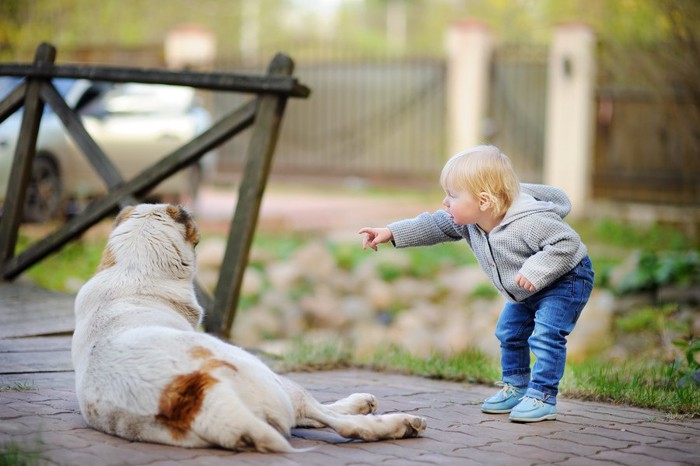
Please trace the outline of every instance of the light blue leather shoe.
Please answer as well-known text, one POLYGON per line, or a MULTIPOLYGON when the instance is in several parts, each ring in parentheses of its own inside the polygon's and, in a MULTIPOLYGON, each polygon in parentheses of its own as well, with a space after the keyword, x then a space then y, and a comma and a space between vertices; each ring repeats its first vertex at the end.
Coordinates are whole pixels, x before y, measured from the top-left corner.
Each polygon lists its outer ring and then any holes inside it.
POLYGON ((526 387, 516 387, 503 382, 498 382, 497 385, 501 385, 503 388, 496 394, 484 401, 481 407, 482 412, 492 414, 500 414, 509 413, 513 407, 517 405, 526 392, 526 387))
POLYGON ((518 422, 538 422, 548 420, 555 420, 557 414, 555 405, 548 404, 538 399, 526 396, 512 409, 509 418, 511 421, 518 422))

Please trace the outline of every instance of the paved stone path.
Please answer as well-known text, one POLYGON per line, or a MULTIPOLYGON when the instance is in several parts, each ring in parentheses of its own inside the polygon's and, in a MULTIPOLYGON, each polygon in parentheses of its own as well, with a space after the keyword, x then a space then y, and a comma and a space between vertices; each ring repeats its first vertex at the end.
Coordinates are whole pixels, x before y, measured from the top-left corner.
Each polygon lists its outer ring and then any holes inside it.
POLYGON ((36 452, 37 464, 58 465, 247 465, 460 465, 532 465, 549 464, 572 465, 700 465, 700 420, 673 420, 656 411, 563 399, 558 404, 559 416, 557 421, 526 425, 510 423, 505 415, 487 415, 480 412, 479 403, 495 391, 493 387, 432 380, 415 377, 359 370, 346 370, 286 374, 292 379, 305 386, 321 401, 332 401, 354 392, 371 392, 379 398, 379 412, 403 411, 427 417, 428 428, 420 438, 367 443, 343 439, 328 429, 294 429, 290 443, 297 448, 313 447, 312 451, 281 455, 231 452, 219 449, 188 449, 152 444, 130 442, 89 429, 81 417, 74 391, 74 377, 70 361, 70 333, 72 329, 72 296, 43 291, 20 283, 0 285, 0 455, 17 447, 28 453, 36 452))

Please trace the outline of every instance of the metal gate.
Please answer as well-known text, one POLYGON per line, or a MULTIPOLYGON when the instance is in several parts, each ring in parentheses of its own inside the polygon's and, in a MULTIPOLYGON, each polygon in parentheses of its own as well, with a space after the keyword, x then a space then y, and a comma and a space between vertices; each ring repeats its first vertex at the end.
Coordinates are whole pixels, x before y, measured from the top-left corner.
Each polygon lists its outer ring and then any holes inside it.
POLYGON ((547 64, 548 50, 546 46, 519 45, 505 45, 495 49, 491 72, 491 90, 488 114, 483 131, 487 141, 497 146, 510 157, 514 167, 523 182, 542 182, 545 133, 547 74, 547 64))

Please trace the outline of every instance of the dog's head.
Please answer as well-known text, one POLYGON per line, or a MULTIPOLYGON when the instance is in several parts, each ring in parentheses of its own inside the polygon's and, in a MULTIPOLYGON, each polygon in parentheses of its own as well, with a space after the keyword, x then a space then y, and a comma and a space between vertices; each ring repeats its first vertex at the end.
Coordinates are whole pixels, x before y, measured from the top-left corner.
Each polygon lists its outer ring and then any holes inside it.
POLYGON ((153 275, 165 278, 186 279, 194 279, 196 268, 194 249, 200 238, 199 232, 191 215, 184 207, 164 204, 141 204, 136 206, 125 207, 117 216, 100 264, 97 272, 116 267, 124 267, 129 269, 130 273, 141 275, 153 275))

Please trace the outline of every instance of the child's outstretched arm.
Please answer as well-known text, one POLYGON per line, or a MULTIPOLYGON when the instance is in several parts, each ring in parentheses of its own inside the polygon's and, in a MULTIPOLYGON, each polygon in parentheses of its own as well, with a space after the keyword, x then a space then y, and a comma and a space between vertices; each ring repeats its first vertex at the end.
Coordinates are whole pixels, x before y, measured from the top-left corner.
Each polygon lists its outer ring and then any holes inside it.
POLYGON ((375 251, 377 251, 377 245, 383 243, 390 242, 393 238, 393 234, 390 229, 385 227, 381 228, 365 227, 359 230, 358 234, 362 234, 366 235, 363 239, 363 249, 366 249, 368 246, 375 251))

